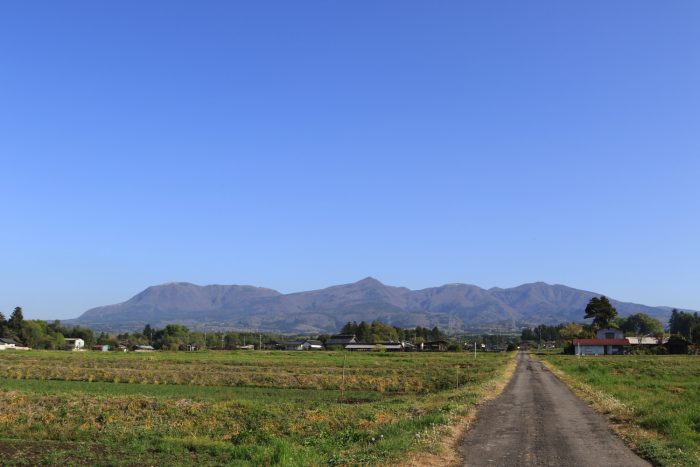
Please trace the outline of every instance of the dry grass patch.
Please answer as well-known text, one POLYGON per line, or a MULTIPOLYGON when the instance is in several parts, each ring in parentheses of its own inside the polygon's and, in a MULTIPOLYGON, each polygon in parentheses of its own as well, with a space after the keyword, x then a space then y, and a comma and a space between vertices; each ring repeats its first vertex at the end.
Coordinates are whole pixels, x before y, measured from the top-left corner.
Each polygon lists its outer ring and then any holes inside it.
POLYGON ((677 467, 700 466, 700 383, 700 359, 681 356, 627 356, 597 357, 547 356, 537 355, 539 359, 549 370, 570 387, 575 394, 587 402, 594 410, 607 416, 612 430, 636 452, 656 465, 677 467))
POLYGON ((511 379, 517 365, 515 359, 516 353, 511 353, 510 360, 502 369, 497 377, 474 388, 472 394, 474 401, 464 405, 460 411, 454 414, 446 426, 440 427, 439 431, 431 436, 425 436, 424 449, 417 453, 409 459, 406 465, 412 467, 439 467, 463 465, 464 461, 458 453, 459 445, 476 417, 478 406, 486 402, 494 399, 501 394, 511 379))

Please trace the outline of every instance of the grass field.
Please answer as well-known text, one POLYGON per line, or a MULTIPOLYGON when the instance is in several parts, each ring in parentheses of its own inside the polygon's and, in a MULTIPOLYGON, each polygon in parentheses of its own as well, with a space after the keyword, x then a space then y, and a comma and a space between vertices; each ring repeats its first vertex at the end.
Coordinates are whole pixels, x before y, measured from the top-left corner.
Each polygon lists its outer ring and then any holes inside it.
POLYGON ((439 449, 441 428, 466 414, 512 361, 512 354, 479 354, 476 359, 469 353, 348 353, 345 372, 342 352, 210 352, 185 353, 5 352, 0 353, 0 457, 3 463, 28 464, 154 465, 163 463, 213 465, 332 465, 381 464, 406 460, 416 452, 439 449))
POLYGON ((539 358, 550 364, 575 391, 600 411, 607 413, 616 424, 613 428, 634 445, 638 452, 658 465, 689 466, 700 465, 700 358, 689 356, 645 356, 579 357, 559 355, 538 355, 539 358))

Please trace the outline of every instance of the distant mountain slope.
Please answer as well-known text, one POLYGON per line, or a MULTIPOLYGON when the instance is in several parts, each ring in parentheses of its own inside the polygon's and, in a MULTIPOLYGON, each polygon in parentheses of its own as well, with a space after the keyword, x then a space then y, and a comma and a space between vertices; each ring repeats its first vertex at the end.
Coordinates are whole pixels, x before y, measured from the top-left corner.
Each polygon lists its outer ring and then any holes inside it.
MULTIPOLYGON (((480 329, 513 329, 542 323, 551 324, 582 320, 586 304, 593 297, 602 294, 538 282, 507 289, 495 288, 486 290, 473 285, 453 284, 419 290, 384 285, 376 279, 369 277, 357 282, 313 291, 284 294, 271 289, 236 285, 219 285, 199 286, 188 283, 171 283, 150 287, 123 303, 93 308, 67 324, 79 324, 106 331, 135 331, 148 324, 161 327, 169 323, 183 323, 195 329, 231 329, 305 333, 337 331, 346 322, 379 319, 394 325, 406 327, 437 325, 445 330, 480 329)), ((638 304, 610 300, 622 316, 643 311, 667 323, 671 307, 651 307, 638 304)))

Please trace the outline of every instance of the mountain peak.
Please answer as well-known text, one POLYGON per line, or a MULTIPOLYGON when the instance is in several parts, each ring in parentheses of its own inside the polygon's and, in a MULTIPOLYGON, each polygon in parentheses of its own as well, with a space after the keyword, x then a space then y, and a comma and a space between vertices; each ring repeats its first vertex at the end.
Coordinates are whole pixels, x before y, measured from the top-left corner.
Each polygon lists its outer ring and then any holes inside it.
MULTIPOLYGON (((182 282, 152 286, 123 303, 95 308, 87 311, 72 323, 109 331, 133 331, 148 323, 155 327, 177 322, 198 330, 210 328, 248 330, 253 329, 277 332, 335 332, 348 321, 369 322, 378 319, 396 326, 410 327, 414 326, 471 329, 497 326, 512 329, 539 324, 556 324, 582 320, 586 305, 594 293, 563 286, 536 282, 511 288, 492 288, 487 291, 470 284, 452 284, 414 291, 403 287, 388 286, 370 276, 353 283, 333 286, 320 290, 282 294, 274 290, 241 285, 215 285, 203 286, 182 282)), ((615 301, 620 317, 641 311, 666 322, 671 309, 615 301)))
POLYGON ((378 280, 370 276, 360 280, 355 283, 356 285, 371 286, 384 286, 384 284, 378 280))

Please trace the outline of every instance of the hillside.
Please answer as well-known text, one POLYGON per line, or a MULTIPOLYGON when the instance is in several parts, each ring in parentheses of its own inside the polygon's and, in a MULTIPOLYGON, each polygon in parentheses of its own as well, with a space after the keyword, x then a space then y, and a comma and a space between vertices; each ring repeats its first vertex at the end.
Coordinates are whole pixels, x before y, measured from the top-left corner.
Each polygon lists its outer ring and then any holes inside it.
MULTIPOLYGON (((231 329, 302 333, 333 332, 349 321, 369 321, 377 319, 398 326, 407 327, 436 325, 449 331, 485 329, 513 329, 542 323, 551 324, 582 320, 584 308, 589 300, 598 293, 538 282, 507 289, 495 288, 486 290, 473 285, 453 284, 419 290, 388 286, 373 278, 367 278, 354 283, 334 286, 319 290, 286 294, 265 288, 235 285, 217 285, 199 286, 188 283, 171 283, 150 287, 123 303, 94 308, 65 323, 85 325, 97 330, 114 331, 131 331, 142 328, 147 323, 157 327, 177 321, 194 329, 231 329)), ((622 316, 642 311, 667 323, 670 307, 654 307, 611 300, 622 316)))

